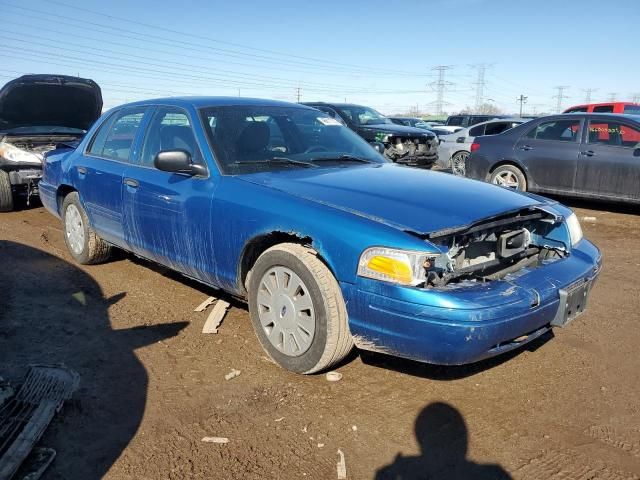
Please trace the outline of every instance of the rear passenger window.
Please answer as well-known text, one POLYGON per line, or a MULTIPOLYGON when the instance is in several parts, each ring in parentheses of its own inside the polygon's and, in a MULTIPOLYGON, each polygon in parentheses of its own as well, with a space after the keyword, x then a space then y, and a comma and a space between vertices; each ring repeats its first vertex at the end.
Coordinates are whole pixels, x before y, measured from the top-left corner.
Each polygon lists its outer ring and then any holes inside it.
POLYGON ((129 160, 137 132, 145 112, 147 108, 141 108, 137 109, 129 109, 116 113, 115 117, 107 129, 106 123, 98 132, 94 138, 89 148, 88 153, 99 157, 125 161, 129 160))
POLYGON ((505 122, 498 122, 494 123, 488 124, 486 126, 485 135, 495 135, 503 132, 508 129, 512 128, 513 124, 505 122))
POLYGON ((556 121, 552 121, 540 123, 539 125, 528 132, 527 137, 538 140, 562 141, 573 142, 578 136, 580 128, 580 120, 558 120, 556 121))
MULTIPOLYGON (((194 133, 187 114, 181 109, 174 107, 159 107, 151 121, 145 139, 142 151, 141 160, 141 164, 147 166, 153 166, 155 157, 159 151, 181 150, 185 150, 191 155, 193 163, 199 164, 203 164, 202 156, 196 141, 194 133)), ((215 118, 210 126, 215 129, 215 118)))
POLYGON ((597 106, 593 108, 593 112, 596 113, 612 113, 613 111, 613 105, 604 105, 600 106, 597 106))
POLYGON ((489 128, 487 124, 487 126, 483 125, 479 125, 479 126, 474 127, 469 130, 469 136, 476 137, 476 136, 480 136, 485 134, 485 127, 489 128))
POLYGON ((588 144, 598 144, 636 148, 640 143, 640 132, 639 130, 617 122, 612 122, 590 121, 589 126, 588 144))

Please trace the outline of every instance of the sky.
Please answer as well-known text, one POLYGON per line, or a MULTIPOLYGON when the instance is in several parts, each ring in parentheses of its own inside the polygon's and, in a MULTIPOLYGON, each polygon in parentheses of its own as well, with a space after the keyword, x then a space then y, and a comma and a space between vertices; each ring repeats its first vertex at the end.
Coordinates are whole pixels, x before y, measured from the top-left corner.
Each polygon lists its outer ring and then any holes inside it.
POLYGON ((482 100, 509 114, 519 110, 518 95, 528 96, 523 113, 555 112, 557 107, 557 86, 565 86, 562 108, 584 102, 591 88, 591 102, 640 98, 640 67, 636 45, 640 8, 638 0, 599 1, 585 0, 359 0, 266 0, 185 0, 168 2, 161 0, 0 0, 2 11, 0 85, 24 73, 57 73, 91 78, 101 85, 106 109, 134 100, 181 95, 209 95, 242 96, 297 101, 353 102, 371 106, 388 115, 417 110, 423 114, 436 114, 437 66, 446 66, 443 111, 453 113, 476 104, 479 66, 485 66, 482 100))

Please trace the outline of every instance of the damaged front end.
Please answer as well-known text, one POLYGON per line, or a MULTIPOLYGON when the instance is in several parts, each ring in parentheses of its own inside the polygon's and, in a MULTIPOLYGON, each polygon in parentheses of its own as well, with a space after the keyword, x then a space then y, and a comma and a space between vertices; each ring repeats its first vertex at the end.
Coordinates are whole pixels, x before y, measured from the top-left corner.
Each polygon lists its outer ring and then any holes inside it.
POLYGON ((443 230, 429 234, 426 238, 445 252, 429 258, 425 262, 425 287, 443 287, 447 285, 466 281, 481 282, 495 281, 517 272, 526 267, 533 268, 567 257, 570 246, 566 241, 559 240, 565 230, 563 217, 541 209, 529 209, 515 213, 479 222, 467 227, 443 230))
POLYGON ((46 153, 55 149, 61 144, 69 145, 77 142, 79 135, 6 135, 0 138, 0 169, 7 172, 11 186, 16 193, 26 195, 27 205, 32 196, 38 194, 38 183, 42 175, 43 160, 46 153))
POLYGON ((378 136, 377 140, 384 144, 384 149, 383 154, 393 162, 415 167, 430 168, 437 162, 438 156, 438 143, 436 137, 432 135, 388 134, 378 136))

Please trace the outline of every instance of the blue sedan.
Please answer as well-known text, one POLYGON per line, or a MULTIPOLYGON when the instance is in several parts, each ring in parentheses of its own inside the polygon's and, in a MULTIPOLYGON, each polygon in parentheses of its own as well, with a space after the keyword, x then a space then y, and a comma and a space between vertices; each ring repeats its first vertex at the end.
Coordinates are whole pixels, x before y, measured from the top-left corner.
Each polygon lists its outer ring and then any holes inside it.
POLYGON ((247 300, 255 333, 267 353, 284 368, 306 374, 326 369, 343 359, 354 347, 432 363, 459 364, 472 362, 519 347, 556 326, 564 326, 583 311, 601 263, 600 251, 583 237, 579 222, 570 209, 550 200, 459 177, 392 164, 356 134, 323 112, 300 105, 257 99, 204 97, 153 100, 123 105, 104 114, 75 149, 62 147, 47 155, 39 192, 46 209, 62 219, 66 244, 74 259, 83 265, 106 261, 114 245, 247 300))

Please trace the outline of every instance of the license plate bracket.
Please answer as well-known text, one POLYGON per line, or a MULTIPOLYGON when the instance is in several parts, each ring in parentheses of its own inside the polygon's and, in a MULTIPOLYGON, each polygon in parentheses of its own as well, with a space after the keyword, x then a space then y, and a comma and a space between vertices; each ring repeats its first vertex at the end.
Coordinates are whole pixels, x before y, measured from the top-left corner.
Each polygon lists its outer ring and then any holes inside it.
POLYGON ((563 327, 567 325, 584 312, 587 305, 590 291, 592 284, 592 280, 584 280, 565 289, 559 289, 559 307, 555 317, 551 324, 553 326, 563 327))

